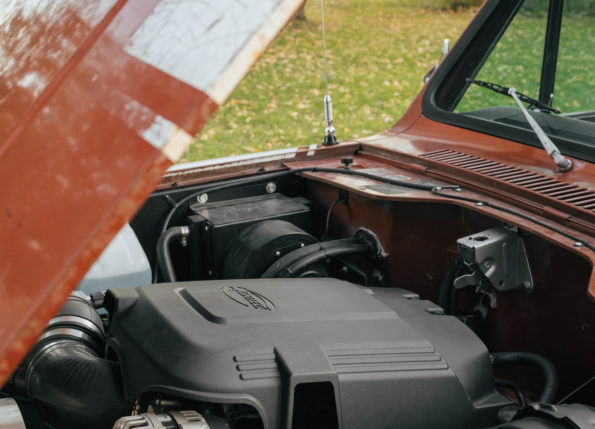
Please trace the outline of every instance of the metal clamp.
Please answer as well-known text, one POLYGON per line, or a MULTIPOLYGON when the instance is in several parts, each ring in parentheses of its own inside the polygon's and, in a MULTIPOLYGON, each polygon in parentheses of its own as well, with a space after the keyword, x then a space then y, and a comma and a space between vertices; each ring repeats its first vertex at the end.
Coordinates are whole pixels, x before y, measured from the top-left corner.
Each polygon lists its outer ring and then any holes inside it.
POLYGON ((185 411, 172 411, 165 414, 145 413, 138 415, 126 416, 121 418, 116 421, 112 429, 127 429, 131 428, 142 429, 164 429, 168 428, 191 429, 209 429, 209 426, 200 413, 193 410, 185 411))

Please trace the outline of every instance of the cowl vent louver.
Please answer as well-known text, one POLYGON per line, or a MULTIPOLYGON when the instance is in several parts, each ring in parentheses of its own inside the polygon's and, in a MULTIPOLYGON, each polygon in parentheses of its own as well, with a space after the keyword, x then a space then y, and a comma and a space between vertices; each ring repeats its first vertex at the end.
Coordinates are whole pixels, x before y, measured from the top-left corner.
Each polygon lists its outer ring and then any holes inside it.
POLYGON ((563 182, 541 174, 478 157, 454 151, 445 149, 422 154, 423 158, 483 175, 504 183, 527 190, 563 204, 567 206, 570 205, 591 214, 595 213, 595 192, 583 187, 563 182))

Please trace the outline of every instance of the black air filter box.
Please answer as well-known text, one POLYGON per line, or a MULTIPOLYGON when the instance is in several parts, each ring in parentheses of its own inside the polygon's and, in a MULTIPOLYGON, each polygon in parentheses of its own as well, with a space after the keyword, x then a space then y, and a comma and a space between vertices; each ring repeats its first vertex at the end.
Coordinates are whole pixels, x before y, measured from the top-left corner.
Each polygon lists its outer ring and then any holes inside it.
POLYGON ((187 219, 192 232, 193 278, 202 279, 215 279, 221 277, 223 263, 231 242, 246 228, 258 222, 265 220, 283 220, 291 223, 305 231, 310 231, 310 210, 305 199, 301 198, 291 198, 278 193, 264 195, 203 204, 193 204, 191 209, 195 214, 187 219))

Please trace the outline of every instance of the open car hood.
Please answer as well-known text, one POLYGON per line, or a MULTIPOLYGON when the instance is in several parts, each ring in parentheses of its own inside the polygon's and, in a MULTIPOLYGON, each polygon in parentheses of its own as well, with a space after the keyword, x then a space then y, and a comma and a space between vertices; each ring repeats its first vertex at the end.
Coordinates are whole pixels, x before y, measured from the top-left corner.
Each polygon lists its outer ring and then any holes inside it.
POLYGON ((36 338, 116 232, 131 217, 159 181, 164 170, 181 156, 194 136, 234 88, 252 64, 300 6, 302 0, 264 0, 257 2, 226 0, 184 2, 173 0, 64 0, 48 2, 8 0, 0 12, 0 194, 2 221, 0 228, 0 310, 0 384, 4 382, 36 338))

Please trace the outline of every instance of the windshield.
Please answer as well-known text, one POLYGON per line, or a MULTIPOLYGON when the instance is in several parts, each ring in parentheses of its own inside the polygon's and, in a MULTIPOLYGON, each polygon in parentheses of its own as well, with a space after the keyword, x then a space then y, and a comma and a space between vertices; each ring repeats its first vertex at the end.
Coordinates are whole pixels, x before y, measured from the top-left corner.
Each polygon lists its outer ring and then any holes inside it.
MULTIPOLYGON (((595 80, 593 73, 595 62, 595 0, 525 0, 510 6, 515 2, 500 2, 470 44, 438 89, 435 99, 436 105, 440 110, 456 114, 448 122, 457 122, 465 126, 522 141, 518 129, 529 131, 529 126, 515 102, 511 98, 480 85, 471 84, 471 80, 485 82, 511 88, 561 112, 557 114, 529 104, 524 104, 532 111, 532 115, 549 136, 563 141, 561 147, 571 154, 592 157, 595 144, 595 80)), ((525 134, 527 141, 532 138, 525 134)))
MULTIPOLYGON (((482 67, 476 79, 491 82, 495 82, 508 87, 513 87, 530 96, 544 101, 567 114, 590 111, 595 111, 595 79, 592 75, 595 55, 595 17, 590 15, 595 12, 595 0, 590 2, 575 0, 565 2, 559 33, 559 48, 557 54, 557 60, 544 70, 547 74, 543 79, 549 79, 553 76, 553 87, 545 94, 540 94, 544 58, 556 56, 557 45, 553 42, 546 53, 546 35, 548 31, 548 1, 525 1, 525 2, 482 67)), ((476 86, 470 86, 456 108, 456 112, 465 112, 481 108, 505 105, 508 101, 499 95, 476 86)), ((558 23, 552 22, 550 27, 556 27, 558 23)), ((550 18, 554 22, 556 17, 550 18)))

